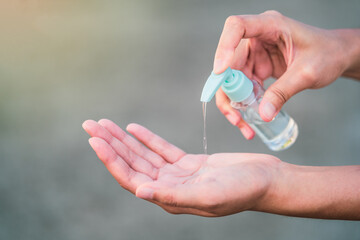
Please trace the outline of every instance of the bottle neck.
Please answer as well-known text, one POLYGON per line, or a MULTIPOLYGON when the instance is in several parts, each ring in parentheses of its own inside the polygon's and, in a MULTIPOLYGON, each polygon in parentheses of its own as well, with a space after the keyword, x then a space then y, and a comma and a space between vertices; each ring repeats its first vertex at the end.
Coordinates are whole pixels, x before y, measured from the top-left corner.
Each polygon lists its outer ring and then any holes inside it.
POLYGON ((247 107, 254 103, 256 101, 256 97, 254 92, 252 92, 249 97, 244 100, 240 102, 231 101, 230 104, 233 108, 243 111, 245 111, 247 107))
POLYGON ((240 102, 240 103, 245 106, 247 105, 251 105, 255 100, 256 102, 256 98, 254 92, 251 92, 250 96, 244 100, 240 102))

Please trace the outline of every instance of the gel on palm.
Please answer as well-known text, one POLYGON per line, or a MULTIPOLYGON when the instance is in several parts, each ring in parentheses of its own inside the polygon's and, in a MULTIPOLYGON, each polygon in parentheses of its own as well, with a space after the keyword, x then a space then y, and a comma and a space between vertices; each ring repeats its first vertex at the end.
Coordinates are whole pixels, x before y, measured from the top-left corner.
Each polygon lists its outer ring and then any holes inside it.
POLYGON ((213 97, 218 89, 221 87, 224 92, 229 98, 231 101, 231 106, 241 112, 243 118, 252 128, 260 138, 271 150, 276 151, 284 150, 289 147, 295 142, 298 135, 298 127, 296 123, 288 114, 281 110, 272 121, 268 122, 263 121, 259 114, 259 106, 265 91, 262 86, 255 81, 252 81, 245 76, 242 72, 229 68, 221 74, 216 74, 212 72, 204 86, 201 97, 201 102, 209 102, 213 97))

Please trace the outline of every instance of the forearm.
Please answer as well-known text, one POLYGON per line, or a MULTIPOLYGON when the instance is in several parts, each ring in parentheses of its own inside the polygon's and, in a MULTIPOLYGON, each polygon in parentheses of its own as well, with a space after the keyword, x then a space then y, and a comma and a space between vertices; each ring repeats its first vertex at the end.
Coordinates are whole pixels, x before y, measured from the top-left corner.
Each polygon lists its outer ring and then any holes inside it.
POLYGON ((360 80, 360 29, 341 29, 337 30, 333 30, 333 31, 339 38, 341 43, 340 47, 341 47, 343 52, 345 53, 346 69, 342 75, 346 77, 354 78, 355 79, 360 80))
POLYGON ((281 163, 277 171, 275 180, 263 198, 254 210, 291 216, 317 218, 336 219, 360 220, 360 166, 319 167, 301 166, 293 165, 286 163, 281 163))

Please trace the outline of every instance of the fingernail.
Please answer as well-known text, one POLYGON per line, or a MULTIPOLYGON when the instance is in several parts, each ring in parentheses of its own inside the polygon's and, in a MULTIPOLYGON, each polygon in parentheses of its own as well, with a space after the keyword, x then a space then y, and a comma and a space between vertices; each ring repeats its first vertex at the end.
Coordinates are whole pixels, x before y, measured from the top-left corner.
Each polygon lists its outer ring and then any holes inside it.
POLYGON ((223 67, 224 61, 220 59, 216 59, 214 62, 214 67, 213 71, 217 74, 221 73, 221 71, 223 67))
POLYGON ((152 199, 153 197, 154 189, 150 188, 141 188, 136 194, 137 197, 144 199, 152 199))
POLYGON ((263 114, 268 120, 272 120, 273 119, 276 112, 276 109, 273 104, 269 102, 265 102, 263 109, 263 114))
POLYGON ((231 114, 227 114, 226 117, 231 124, 233 125, 237 125, 238 123, 238 117, 231 114))

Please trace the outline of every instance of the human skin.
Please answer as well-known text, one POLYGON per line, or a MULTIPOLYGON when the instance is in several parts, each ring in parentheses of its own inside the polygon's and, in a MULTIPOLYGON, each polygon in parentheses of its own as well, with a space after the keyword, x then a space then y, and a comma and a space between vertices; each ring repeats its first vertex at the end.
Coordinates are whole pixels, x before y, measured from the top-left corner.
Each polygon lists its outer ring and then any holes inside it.
POLYGON ((103 119, 98 122, 89 119, 83 123, 83 127, 90 136, 89 142, 97 155, 120 185, 138 197, 158 205, 168 212, 175 214, 191 214, 209 217, 225 216, 248 210, 265 212, 300 217, 337 219, 360 220, 360 166, 317 167, 305 166, 298 166, 286 163, 271 155, 244 153, 222 153, 210 155, 199 154, 199 155, 188 154, 138 124, 129 124, 126 130, 136 138, 129 135, 118 126, 110 120, 103 119))
MULTIPOLYGON (((297 93, 306 89, 315 89, 324 87, 335 81, 338 77, 342 76, 360 79, 360 29, 348 29, 326 30, 307 25, 286 17, 275 11, 268 11, 258 15, 248 15, 230 16, 226 21, 219 41, 214 60, 214 73, 221 73, 228 67, 243 71, 248 77, 261 83, 269 77, 273 77, 277 79, 266 91, 259 107, 259 113, 264 121, 271 121, 281 109, 285 102, 297 93)), ((247 123, 241 118, 241 114, 230 106, 230 101, 220 88, 216 94, 216 103, 219 109, 231 123, 239 128, 245 138, 250 139, 254 137, 255 133, 247 123)))

